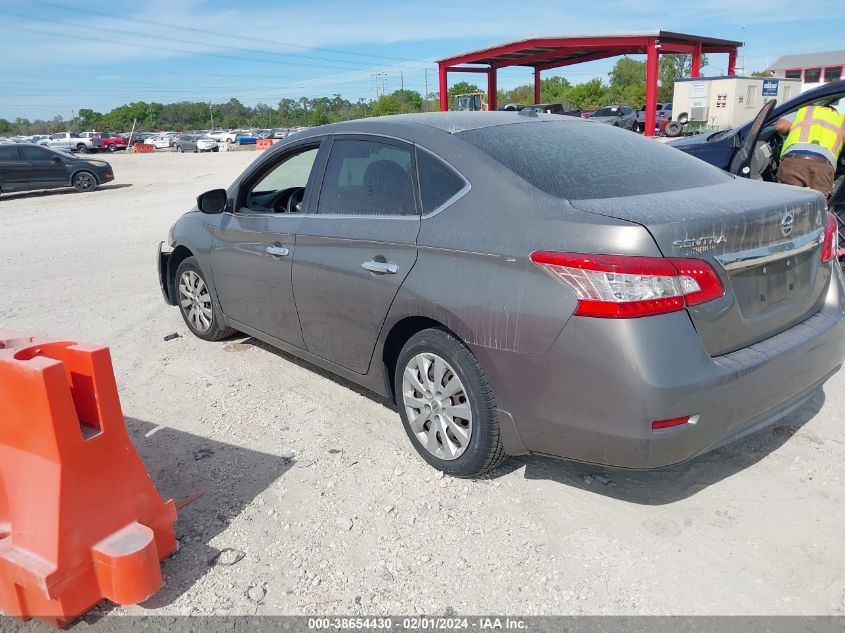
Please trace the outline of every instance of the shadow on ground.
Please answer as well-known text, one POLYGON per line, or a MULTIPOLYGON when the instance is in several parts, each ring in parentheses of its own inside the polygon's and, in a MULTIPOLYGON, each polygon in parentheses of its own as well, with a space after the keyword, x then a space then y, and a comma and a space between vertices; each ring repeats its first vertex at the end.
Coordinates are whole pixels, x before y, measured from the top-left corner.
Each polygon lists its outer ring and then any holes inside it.
POLYGON ((780 448, 820 411, 825 401, 824 393, 820 388, 802 408, 773 426, 688 461, 668 467, 651 470, 638 470, 618 469, 536 456, 514 458, 492 473, 493 479, 525 466, 525 479, 552 481, 630 503, 645 505, 665 505, 693 496, 702 490, 752 466, 780 448))
MULTIPOLYGON (((0 200, 18 200, 51 196, 67 195, 71 194, 75 195, 81 193, 70 187, 65 188, 51 189, 13 193, 7 193, 0 196, 0 200)), ((98 192, 125 188, 134 186, 130 183, 114 183, 112 184, 100 185, 97 189, 92 192, 86 192, 84 195, 96 194, 98 192)))
POLYGON ((330 372, 320 367, 252 337, 248 337, 241 340, 233 340, 232 344, 256 347, 273 354, 288 362, 310 371, 320 376, 369 399, 396 412, 396 406, 391 400, 380 395, 355 383, 330 372))
MULTIPOLYGON (((210 571, 219 550, 209 545, 210 541, 226 529, 234 518, 294 465, 294 460, 243 448, 127 417, 126 426, 132 440, 160 494, 166 499, 173 498, 176 503, 199 492, 205 494, 178 511, 178 519, 175 526, 179 550, 162 563, 162 572, 168 580, 164 588, 140 606, 150 609, 159 608, 170 604, 196 584, 198 580, 210 571)), ((115 607, 107 601, 103 601, 82 619, 90 624, 97 621, 115 607)))
MULTIPOLYGON (((531 480, 545 480, 552 481, 623 501, 643 505, 665 505, 693 496, 702 490, 755 464, 782 446, 821 410, 825 401, 824 391, 820 388, 800 410, 788 416, 775 425, 688 461, 668 467, 651 470, 618 469, 535 455, 512 458, 501 467, 486 476, 494 479, 525 467, 524 478, 531 480)), ((233 340, 233 345, 254 346, 311 371, 394 411, 396 407, 392 401, 321 368, 251 337, 233 340)))

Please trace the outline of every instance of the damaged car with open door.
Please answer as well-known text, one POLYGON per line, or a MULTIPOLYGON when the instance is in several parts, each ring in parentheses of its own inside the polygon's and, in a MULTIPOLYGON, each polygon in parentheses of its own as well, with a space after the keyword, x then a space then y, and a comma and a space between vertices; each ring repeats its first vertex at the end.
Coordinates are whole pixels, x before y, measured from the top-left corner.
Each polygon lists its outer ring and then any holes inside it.
MULTIPOLYGON (((666 144, 738 176, 757 180, 776 181, 781 152, 785 139, 775 130, 775 123, 779 118, 789 117, 806 105, 813 104, 834 105, 841 113, 845 113, 845 81, 836 81, 808 91, 780 105, 773 100, 766 103, 753 120, 740 127, 706 134, 700 134, 671 141, 666 144)), ((838 226, 837 258, 845 265, 845 167, 845 152, 841 152, 836 166, 834 187, 828 206, 837 218, 838 226)))

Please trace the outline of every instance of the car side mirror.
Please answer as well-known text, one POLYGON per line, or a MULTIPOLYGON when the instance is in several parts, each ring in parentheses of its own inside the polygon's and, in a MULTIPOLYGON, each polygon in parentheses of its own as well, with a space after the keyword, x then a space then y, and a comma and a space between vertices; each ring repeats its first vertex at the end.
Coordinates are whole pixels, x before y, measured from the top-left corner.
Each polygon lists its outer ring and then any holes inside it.
POLYGON ((197 206, 201 212, 208 214, 217 214, 221 213, 226 209, 228 200, 226 190, 222 189, 216 189, 203 193, 197 197, 197 206))
POLYGON ((64 164, 64 162, 61 157, 55 156, 52 159, 53 163, 61 165, 62 164, 64 164))

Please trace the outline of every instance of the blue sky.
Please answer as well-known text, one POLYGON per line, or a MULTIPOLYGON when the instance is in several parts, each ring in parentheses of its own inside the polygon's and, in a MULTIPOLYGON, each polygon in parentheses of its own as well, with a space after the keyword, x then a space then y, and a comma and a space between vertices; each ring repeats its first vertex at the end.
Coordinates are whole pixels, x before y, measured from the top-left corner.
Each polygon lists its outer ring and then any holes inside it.
MULTIPOLYGON (((183 100, 223 101, 233 96, 248 104, 263 102, 276 105, 280 98, 340 94, 350 99, 375 96, 373 74, 384 73, 387 92, 399 88, 403 78, 405 87, 424 92, 426 68, 431 92, 437 91, 436 59, 467 50, 534 35, 593 34, 663 29, 745 41, 738 63, 749 71, 761 69, 783 54, 842 49, 842 0, 748 0, 701 0, 685 3, 644 0, 604 0, 598 3, 563 0, 467 0, 385 1, 313 0, 309 2, 277 0, 166 0, 93 2, 77 0, 0 0, 0 118, 50 118, 87 108, 103 111, 127 102, 140 100, 166 103, 183 100)), ((606 77, 614 59, 567 68, 559 72, 574 83, 597 77, 606 77)), ((531 69, 511 68, 499 72, 500 89, 531 81, 531 69)), ((703 74, 722 74, 728 62, 725 55, 716 55, 703 74)), ((452 75, 451 81, 479 79, 470 75, 452 75)))

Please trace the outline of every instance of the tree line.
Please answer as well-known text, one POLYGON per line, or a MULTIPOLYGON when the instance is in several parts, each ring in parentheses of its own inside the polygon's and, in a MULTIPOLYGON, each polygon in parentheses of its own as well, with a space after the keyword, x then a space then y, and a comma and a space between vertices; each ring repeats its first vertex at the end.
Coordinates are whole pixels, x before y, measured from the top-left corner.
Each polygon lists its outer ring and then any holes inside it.
MULTIPOLYGON (((366 117, 438 110, 440 96, 435 92, 426 98, 414 90, 398 90, 374 100, 360 99, 352 102, 335 93, 332 97, 281 99, 275 107, 264 103, 248 107, 234 97, 223 103, 188 101, 167 104, 139 101, 119 106, 104 114, 84 107, 70 121, 58 116, 50 120, 29 120, 21 117, 11 121, 0 118, 0 135, 24 135, 91 130, 119 132, 129 131, 135 121, 136 130, 191 130, 208 129, 213 126, 227 129, 313 126, 366 117)), ((541 103, 562 103, 566 109, 590 109, 620 102, 638 108, 645 104, 646 63, 624 56, 617 61, 606 80, 598 78, 572 85, 564 76, 556 75, 541 80, 541 103)), ((675 81, 690 75, 692 58, 688 55, 665 55, 660 57, 658 101, 671 101, 675 81)), ((527 84, 497 93, 499 107, 511 103, 528 105, 534 102, 533 84, 527 84)), ((470 92, 486 92, 478 86, 467 82, 458 82, 449 89, 450 108, 455 108, 455 95, 470 92)))

